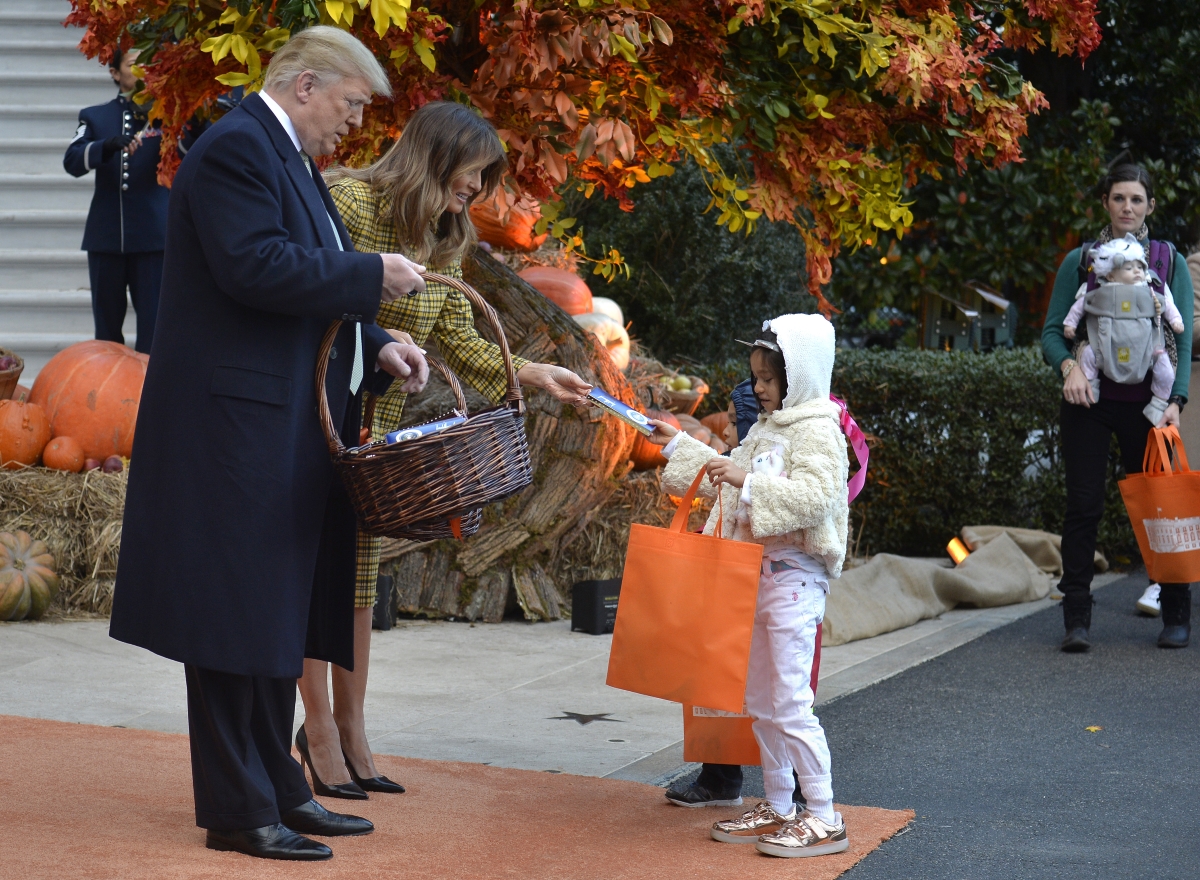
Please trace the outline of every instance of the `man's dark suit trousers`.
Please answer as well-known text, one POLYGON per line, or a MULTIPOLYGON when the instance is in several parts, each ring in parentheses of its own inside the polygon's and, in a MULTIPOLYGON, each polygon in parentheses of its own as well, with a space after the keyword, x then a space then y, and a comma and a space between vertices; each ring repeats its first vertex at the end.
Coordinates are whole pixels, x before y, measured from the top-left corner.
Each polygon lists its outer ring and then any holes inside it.
POLYGON ((290 742, 295 710, 296 680, 216 672, 185 663, 192 769, 197 825, 205 829, 234 830, 255 828, 280 822, 280 815, 313 799, 301 766, 291 755, 290 742))

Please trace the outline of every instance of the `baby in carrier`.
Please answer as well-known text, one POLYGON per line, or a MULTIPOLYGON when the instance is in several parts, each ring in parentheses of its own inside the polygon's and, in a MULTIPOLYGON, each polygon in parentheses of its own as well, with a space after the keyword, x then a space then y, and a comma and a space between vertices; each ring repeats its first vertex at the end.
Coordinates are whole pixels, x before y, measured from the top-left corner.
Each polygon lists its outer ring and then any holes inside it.
POLYGON ((1092 271, 1101 284, 1090 291, 1086 282, 1077 291, 1075 302, 1064 321, 1064 336, 1075 340, 1078 325, 1086 320, 1087 340, 1078 358, 1083 374, 1091 383, 1094 399, 1099 400, 1101 372, 1111 380, 1123 384, 1138 384, 1150 372, 1152 398, 1142 413, 1156 426, 1164 415, 1175 378, 1175 369, 1165 348, 1162 318, 1176 334, 1184 331, 1182 318, 1164 281, 1149 273, 1145 250, 1134 236, 1128 234, 1123 238, 1099 244, 1092 252, 1092 271))

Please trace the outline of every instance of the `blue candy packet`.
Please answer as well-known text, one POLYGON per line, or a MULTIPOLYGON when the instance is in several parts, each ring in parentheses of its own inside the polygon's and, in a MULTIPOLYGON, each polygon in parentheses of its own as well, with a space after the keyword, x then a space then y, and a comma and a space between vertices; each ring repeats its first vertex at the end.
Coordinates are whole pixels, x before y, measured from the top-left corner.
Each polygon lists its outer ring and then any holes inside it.
POLYGON ((384 439, 388 445, 416 439, 425 436, 444 431, 452 427, 465 423, 466 418, 462 416, 453 416, 444 419, 403 428, 387 434, 384 439))
POLYGON ((653 427, 649 425, 647 417, 633 408, 599 388, 594 388, 587 394, 590 401, 609 414, 620 419, 644 435, 653 433, 653 427))

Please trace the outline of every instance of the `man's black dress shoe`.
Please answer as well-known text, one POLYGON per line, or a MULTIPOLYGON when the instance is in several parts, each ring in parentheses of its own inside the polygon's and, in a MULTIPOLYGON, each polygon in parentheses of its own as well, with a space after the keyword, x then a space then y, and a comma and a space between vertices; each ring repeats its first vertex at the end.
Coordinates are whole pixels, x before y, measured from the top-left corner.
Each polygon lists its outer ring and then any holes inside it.
POLYGON ((374 829, 374 824, 364 818, 329 811, 313 799, 305 804, 287 811, 281 815, 281 822, 288 828, 301 834, 311 834, 321 836, 356 836, 371 833, 374 829))
POLYGON ((251 829, 231 830, 207 830, 206 847, 217 851, 234 851, 255 857, 280 860, 324 860, 332 857, 333 851, 324 844, 306 838, 280 823, 251 829))

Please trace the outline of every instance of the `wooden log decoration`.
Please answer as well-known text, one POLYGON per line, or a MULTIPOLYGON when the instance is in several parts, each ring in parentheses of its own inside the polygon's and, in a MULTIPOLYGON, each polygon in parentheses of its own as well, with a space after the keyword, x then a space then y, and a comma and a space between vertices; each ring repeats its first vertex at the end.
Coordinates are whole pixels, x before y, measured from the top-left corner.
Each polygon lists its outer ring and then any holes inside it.
MULTIPOLYGON (((396 576, 395 607, 403 614, 499 622, 507 609, 519 608, 528 620, 556 620, 569 610, 569 584, 553 582, 556 561, 617 488, 617 479, 626 472, 636 431, 594 409, 580 413, 536 389, 525 389, 528 406, 526 427, 534 473, 533 484, 517 497, 487 508, 480 532, 464 541, 415 542, 385 541, 383 570, 396 576)), ((594 337, 502 263, 479 250, 464 262, 464 278, 498 311, 512 352, 524 358, 562 365, 628 403, 635 403, 635 391, 594 337)), ((407 401, 405 423, 416 423, 448 410, 448 388, 431 381, 431 388, 407 401)), ((483 402, 477 395, 468 402, 473 409, 483 402)))

